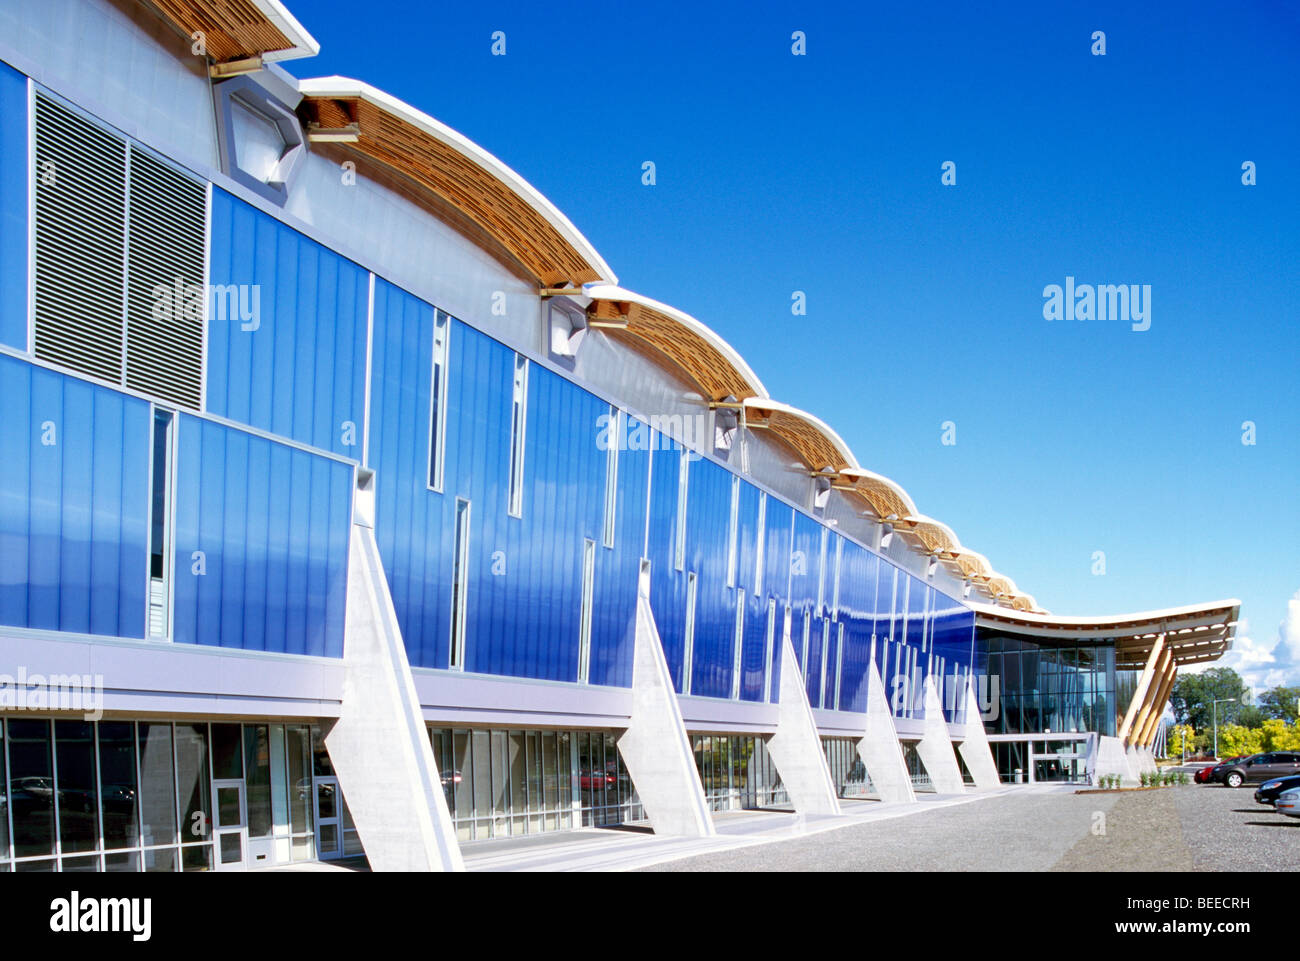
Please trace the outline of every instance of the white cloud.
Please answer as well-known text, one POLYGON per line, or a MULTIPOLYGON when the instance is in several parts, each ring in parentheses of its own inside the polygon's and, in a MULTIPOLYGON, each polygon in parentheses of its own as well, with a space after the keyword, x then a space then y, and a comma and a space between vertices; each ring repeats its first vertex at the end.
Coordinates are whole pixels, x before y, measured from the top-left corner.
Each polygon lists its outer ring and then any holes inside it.
POLYGON ((1190 674, 1218 666, 1231 667, 1239 673, 1257 697, 1264 690, 1281 685, 1300 685, 1300 590, 1288 600, 1286 615, 1279 625, 1276 638, 1270 642, 1255 641, 1250 635, 1250 627, 1247 619, 1241 618, 1231 651, 1218 661, 1187 669, 1190 674))

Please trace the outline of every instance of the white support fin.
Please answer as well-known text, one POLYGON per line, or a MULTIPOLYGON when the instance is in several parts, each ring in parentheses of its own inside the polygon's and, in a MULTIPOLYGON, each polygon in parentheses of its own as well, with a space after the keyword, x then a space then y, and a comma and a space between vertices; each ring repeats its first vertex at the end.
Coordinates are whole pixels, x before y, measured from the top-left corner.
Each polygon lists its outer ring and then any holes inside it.
POLYGON ((924 682, 924 708, 923 735, 915 748, 937 793, 944 794, 961 794, 966 790, 946 722, 942 712, 942 703, 934 683, 933 675, 928 675, 924 682))
POLYGON ((767 741, 768 750, 796 811, 802 814, 842 814, 834 783, 794 653, 790 633, 790 613, 787 609, 783 631, 777 732, 767 741))
POLYGON ((865 735, 857 742, 857 752, 866 768, 876 794, 885 802, 915 803, 916 799, 884 687, 873 657, 869 670, 865 735))
POLYGON ((958 749, 967 768, 970 772, 977 788, 995 787, 1001 785, 1001 781, 984 726, 972 674, 967 685, 966 705, 964 715, 967 733, 965 738, 959 745, 958 749))
POLYGON ((716 833, 649 602, 649 569, 642 570, 639 583, 636 613, 631 629, 635 634, 631 719, 628 729, 618 738, 618 748, 656 835, 711 837, 716 833))
MULTIPOLYGON (((373 871, 459 871, 465 869, 449 813, 372 528, 355 522, 350 537, 344 648, 344 689, 340 716, 324 737, 341 790, 373 871)), ((364 522, 363 511, 356 518, 364 522)))

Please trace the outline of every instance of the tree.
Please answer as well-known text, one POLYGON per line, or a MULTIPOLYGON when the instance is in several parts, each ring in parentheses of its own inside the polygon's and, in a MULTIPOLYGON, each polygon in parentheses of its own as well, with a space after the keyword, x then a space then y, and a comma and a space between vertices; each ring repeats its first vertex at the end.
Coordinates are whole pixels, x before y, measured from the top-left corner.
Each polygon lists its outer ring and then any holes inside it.
POLYGON ((1290 723, 1295 723, 1300 715, 1300 686, 1285 687, 1280 686, 1264 692, 1258 698, 1258 705, 1265 717, 1280 719, 1290 723))
POLYGON ((1194 738, 1194 730, 1191 725, 1183 724, 1176 724, 1169 727, 1167 744, 1169 757, 1180 756, 1185 752, 1190 755, 1195 753, 1194 738))
MULTIPOLYGON (((1266 715, 1257 705, 1248 704, 1238 708, 1233 713, 1233 722, 1247 728, 1256 729, 1262 726, 1266 719, 1266 715)), ((1220 712, 1223 708, 1234 705, 1220 705, 1220 712)))
POLYGON ((1219 748, 1219 757, 1223 758, 1240 755, 1248 755, 1263 752, 1263 737, 1264 733, 1262 729, 1252 729, 1236 724, 1220 725, 1218 736, 1219 748))
POLYGON ((1274 718, 1263 721, 1261 726, 1262 744, 1261 750, 1266 751, 1293 750, 1300 750, 1300 724, 1289 724, 1282 719, 1274 718))
POLYGON ((1213 701, 1234 698, 1234 703, 1218 704, 1217 717, 1220 727, 1235 720, 1249 698, 1248 690, 1242 678, 1232 668, 1214 668, 1198 674, 1179 674, 1171 692, 1171 703, 1177 723, 1189 723, 1199 731, 1212 731, 1215 717, 1213 701))

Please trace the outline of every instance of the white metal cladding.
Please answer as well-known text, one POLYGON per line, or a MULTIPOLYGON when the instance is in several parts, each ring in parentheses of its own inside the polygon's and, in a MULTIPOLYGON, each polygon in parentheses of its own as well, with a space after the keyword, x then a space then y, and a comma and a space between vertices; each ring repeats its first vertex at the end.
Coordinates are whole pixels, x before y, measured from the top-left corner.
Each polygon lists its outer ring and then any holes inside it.
POLYGON ((36 100, 36 251, 35 354, 39 358, 193 409, 200 408, 202 381, 206 191, 203 184, 180 173, 127 142, 38 92, 36 100))
POLYGON ((35 202, 35 356, 120 384, 122 372, 124 257, 126 218, 125 184, 127 156, 125 142, 38 93, 36 99, 35 202))
POLYGON ((200 407, 205 290, 203 286, 206 206, 206 192, 204 186, 132 147, 129 191, 126 386, 195 409, 200 407), (171 309, 158 311, 160 289, 170 291, 171 309))

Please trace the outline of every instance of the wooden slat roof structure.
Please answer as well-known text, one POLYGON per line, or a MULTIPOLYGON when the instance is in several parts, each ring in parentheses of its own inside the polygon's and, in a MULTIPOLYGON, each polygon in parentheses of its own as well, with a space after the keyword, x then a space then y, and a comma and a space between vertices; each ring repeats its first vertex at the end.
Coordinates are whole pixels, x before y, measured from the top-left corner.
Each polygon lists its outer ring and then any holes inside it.
POLYGON ((1185 666, 1216 660, 1231 648, 1240 608, 1240 600, 1229 599, 1202 604, 1122 615, 1094 617, 1068 617, 975 604, 977 624, 984 627, 1032 637, 1049 645, 1053 639, 1071 642, 1082 639, 1107 639, 1116 642, 1117 666, 1126 669, 1141 669, 1161 634, 1176 666, 1185 666))
POLYGON ((592 300, 587 310, 589 321, 595 326, 614 331, 619 336, 636 345, 648 348, 665 357, 697 385, 706 399, 713 402, 768 397, 766 389, 746 362, 724 339, 695 318, 675 308, 611 284, 587 284, 581 292, 592 300))
POLYGON ((202 32, 209 57, 220 63, 261 56, 264 60, 278 60, 317 55, 320 46, 278 0, 145 0, 148 4, 188 39, 196 32, 202 32))
POLYGON ((747 425, 751 428, 767 429, 798 454, 802 462, 813 472, 829 471, 836 475, 845 469, 858 467, 856 459, 847 445, 828 425, 815 416, 786 404, 769 399, 756 397, 744 400, 744 409, 747 425))
POLYGON ((488 152, 426 114, 363 82, 341 77, 326 77, 299 81, 299 90, 304 96, 297 110, 306 124, 332 130, 358 125, 358 140, 342 145, 416 183, 459 211, 488 235, 543 287, 576 286, 593 281, 616 282, 616 277, 594 248, 562 213, 514 171, 488 152))
POLYGON ((914 503, 903 488, 888 478, 859 467, 854 467, 841 470, 837 486, 853 492, 865 500, 877 518, 883 521, 913 516, 918 513, 914 503))

